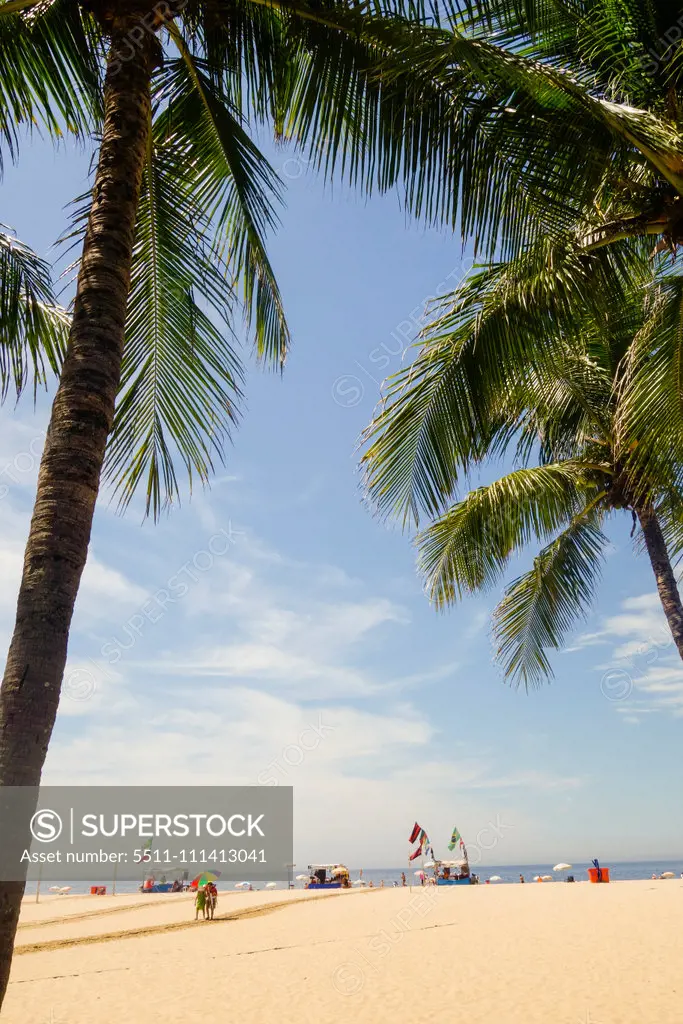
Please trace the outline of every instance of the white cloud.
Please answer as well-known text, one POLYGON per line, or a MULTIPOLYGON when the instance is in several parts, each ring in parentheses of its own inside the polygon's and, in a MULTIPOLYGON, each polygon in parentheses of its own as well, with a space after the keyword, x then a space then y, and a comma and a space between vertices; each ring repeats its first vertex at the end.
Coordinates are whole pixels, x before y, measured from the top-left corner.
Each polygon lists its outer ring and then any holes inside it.
POLYGON ((219 561, 182 602, 183 613, 193 624, 201 621, 201 630, 188 639, 184 636, 161 656, 130 662, 132 668, 155 677, 212 678, 246 682, 316 700, 337 696, 364 697, 418 685, 452 674, 454 666, 428 666, 403 678, 369 667, 368 654, 383 636, 382 630, 408 626, 410 618, 404 607, 384 597, 368 595, 363 585, 343 574, 334 574, 326 564, 320 567, 274 557, 248 534, 223 561, 219 561), (229 643, 216 644, 215 637, 228 631, 229 643))
POLYGON ((587 634, 580 646, 590 646, 593 641, 612 645, 610 661, 595 666, 603 674, 603 682, 607 689, 606 695, 613 701, 624 722, 628 724, 639 724, 643 715, 649 712, 669 712, 677 717, 683 714, 683 666, 664 615, 657 592, 628 597, 622 601, 619 612, 603 619, 599 633, 587 634))
MULTIPOLYGON (((91 552, 84 571, 77 601, 72 635, 75 636, 110 618, 114 612, 119 619, 132 611, 145 599, 146 590, 129 579, 119 570, 107 564, 91 552)), ((7 649, 13 627, 23 564, 24 552, 29 530, 29 515, 28 510, 22 514, 16 506, 14 493, 8 493, 0 503, 0 577, 2 584, 0 591, 0 645, 7 649)))
POLYGON ((449 743, 455 752, 447 759, 435 759, 432 752, 439 738, 436 727, 420 709, 406 702, 375 711, 327 701, 314 708, 244 686, 222 687, 208 685, 198 691, 186 686, 168 690, 163 701, 139 689, 135 714, 123 705, 105 707, 85 732, 73 733, 73 724, 62 721, 50 751, 44 777, 45 784, 187 784, 200 785, 277 784, 294 786, 297 862, 336 859, 386 864, 387 848, 393 849, 392 862, 400 862, 407 848, 407 833, 415 816, 428 828, 433 840, 443 849, 453 824, 455 791, 458 823, 472 848, 487 835, 486 859, 491 860, 492 842, 498 842, 488 826, 497 819, 506 822, 497 855, 506 862, 515 861, 515 843, 525 843, 524 814, 510 803, 511 794, 534 793, 537 801, 577 787, 582 781, 532 769, 506 774, 495 760, 471 753, 464 743, 449 743))
POLYGON ((109 567, 92 554, 88 559, 82 576, 78 599, 92 615, 94 604, 98 614, 110 611, 112 602, 119 604, 140 605, 147 597, 146 590, 130 581, 119 570, 109 567))

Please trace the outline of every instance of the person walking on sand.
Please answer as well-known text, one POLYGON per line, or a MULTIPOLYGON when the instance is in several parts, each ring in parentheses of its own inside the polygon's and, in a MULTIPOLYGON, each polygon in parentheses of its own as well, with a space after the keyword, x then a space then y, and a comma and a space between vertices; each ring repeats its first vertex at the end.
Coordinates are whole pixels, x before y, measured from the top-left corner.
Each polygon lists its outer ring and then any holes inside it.
POLYGON ((523 875, 521 873, 519 876, 519 880, 521 884, 525 883, 525 880, 523 875))
POLYGON ((407 883, 406 878, 405 872, 402 872, 401 875, 402 882, 402 886, 405 887, 407 883))
POLYGON ((196 912, 195 919, 197 922, 200 910, 202 911, 203 918, 205 921, 207 917, 206 902, 206 891, 204 886, 198 888, 195 900, 195 904, 196 912))
POLYGON ((206 903, 207 915, 210 920, 214 920, 215 907, 216 909, 218 898, 218 892, 215 883, 209 882, 206 887, 206 903))

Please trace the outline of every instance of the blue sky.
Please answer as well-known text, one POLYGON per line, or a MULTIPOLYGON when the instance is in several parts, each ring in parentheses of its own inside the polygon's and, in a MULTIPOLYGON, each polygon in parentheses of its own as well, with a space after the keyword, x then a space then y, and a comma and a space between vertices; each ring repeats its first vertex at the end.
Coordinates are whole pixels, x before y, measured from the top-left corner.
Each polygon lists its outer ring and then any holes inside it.
MULTIPOLYGON (((470 599, 446 615, 435 615, 422 593, 409 537, 374 520, 361 503, 356 442, 379 397, 379 382, 399 364, 426 300, 458 279, 469 264, 454 237, 407 224, 394 196, 365 202, 340 186, 325 189, 290 152, 272 156, 289 188, 281 228, 270 244, 295 341, 284 378, 253 368, 249 373, 244 417, 212 490, 197 494, 157 525, 142 522, 137 508, 121 519, 102 499, 72 631, 66 687, 43 781, 55 783, 266 783, 274 780, 295 786, 296 863, 337 859, 370 867, 403 863, 411 824, 418 819, 442 855, 455 821, 477 860, 487 864, 680 856, 683 817, 678 790, 683 715, 683 671, 666 634, 648 563, 631 549, 629 520, 616 521, 597 607, 555 661, 556 680, 531 696, 507 688, 492 661, 487 622, 496 594, 470 599)), ((0 412, 0 538, 0 642, 7 647, 47 408, 42 398, 35 412, 29 398, 0 412)), ((39 142, 24 150, 20 168, 7 168, 0 205, 0 217, 44 255, 67 224, 66 204, 84 188, 88 157, 67 147, 58 155, 39 142)))

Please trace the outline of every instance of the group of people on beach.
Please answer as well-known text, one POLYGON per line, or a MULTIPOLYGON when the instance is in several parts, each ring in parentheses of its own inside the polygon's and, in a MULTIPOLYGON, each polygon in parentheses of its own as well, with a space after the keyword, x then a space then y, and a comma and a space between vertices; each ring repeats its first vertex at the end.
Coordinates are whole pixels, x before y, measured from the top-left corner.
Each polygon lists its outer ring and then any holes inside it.
POLYGON ((218 893, 217 888, 214 882, 209 882, 198 887, 195 899, 195 909, 196 911, 195 920, 198 920, 200 910, 204 920, 213 920, 218 898, 218 893))

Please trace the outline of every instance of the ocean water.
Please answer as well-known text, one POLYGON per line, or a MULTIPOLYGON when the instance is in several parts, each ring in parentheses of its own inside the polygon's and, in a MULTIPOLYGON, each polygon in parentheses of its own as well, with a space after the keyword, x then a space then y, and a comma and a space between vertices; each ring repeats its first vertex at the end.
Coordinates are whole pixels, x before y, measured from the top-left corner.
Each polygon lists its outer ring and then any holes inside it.
MULTIPOLYGON (((617 881, 627 880, 650 879, 653 873, 658 875, 666 871, 673 871, 678 879, 683 871, 683 860, 659 860, 655 861, 624 862, 600 861, 600 867, 610 867, 610 880, 617 881)), ((478 875, 483 884, 487 878, 495 875, 501 877, 502 883, 519 883, 520 874, 524 876, 526 882, 532 882, 536 875, 553 875, 552 864, 544 863, 533 864, 497 865, 471 865, 472 872, 478 875)), ((363 879, 368 883, 371 879, 376 886, 384 879, 385 886, 401 880, 401 871, 405 872, 408 884, 419 884, 419 879, 415 878, 414 872, 420 869, 418 865, 409 868, 387 869, 368 869, 363 871, 363 879)), ((571 871, 554 873, 554 878, 561 881, 569 874, 574 876, 576 881, 588 881, 587 869, 593 866, 591 862, 574 862, 571 871)), ((351 879, 358 878, 358 870, 351 869, 351 879)))
MULTIPOLYGON (((601 867, 609 867, 611 881, 650 879, 654 873, 658 876, 665 871, 673 871, 678 879, 683 871, 683 860, 655 860, 634 862, 620 862, 600 861, 601 867)), ((532 882, 535 875, 553 874, 552 865, 538 863, 515 865, 482 865, 472 866, 472 871, 479 876, 481 882, 494 875, 501 877, 501 884, 518 882, 521 873, 527 882, 532 882)), ((420 868, 413 865, 408 867, 362 869, 362 877, 366 884, 372 881, 374 886, 392 886, 393 882, 401 883, 401 872, 405 872, 407 884, 420 884, 414 873, 420 868)), ((70 885, 72 894, 86 893, 90 891, 91 881, 78 882, 42 882, 40 894, 47 894, 51 885, 70 885)), ((570 872, 557 873, 554 877, 560 882, 569 874, 573 875, 576 881, 588 881, 587 869, 593 865, 588 862, 575 862, 570 872)), ((139 890, 139 884, 134 882, 116 882, 116 893, 133 893, 139 890)), ((236 883, 228 881, 222 883, 218 881, 218 889, 233 890, 236 883)), ((36 894, 36 882, 27 883, 26 895, 36 894)), ((361 868, 350 868, 350 876, 353 881, 359 877, 361 868)), ((266 882, 253 882, 253 888, 258 891, 266 888, 266 882)), ((287 881, 277 881, 276 889, 287 889, 287 881)), ((295 874, 307 872, 305 866, 295 868, 295 874)), ((112 892, 112 884, 100 883, 106 885, 108 895, 112 892)), ((304 883, 294 882, 296 888, 302 888, 304 883)))

